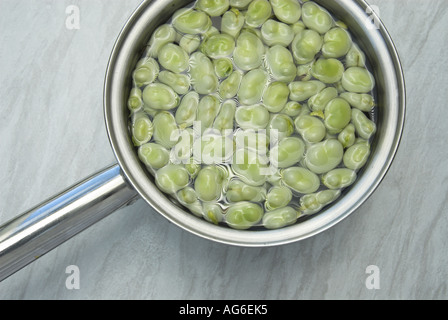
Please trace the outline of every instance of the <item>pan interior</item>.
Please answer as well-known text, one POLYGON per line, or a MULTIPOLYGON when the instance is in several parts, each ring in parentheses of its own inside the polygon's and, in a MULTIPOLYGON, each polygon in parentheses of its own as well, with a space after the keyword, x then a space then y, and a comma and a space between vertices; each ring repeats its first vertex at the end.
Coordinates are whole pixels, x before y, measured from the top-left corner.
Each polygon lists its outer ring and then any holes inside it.
POLYGON ((154 180, 141 163, 133 146, 128 128, 128 112, 126 105, 131 85, 131 75, 136 63, 143 53, 153 31, 160 25, 168 21, 174 12, 192 2, 169 0, 154 0, 143 2, 129 19, 118 38, 110 59, 105 81, 104 96, 105 119, 110 141, 118 162, 129 182, 155 210, 180 227, 199 236, 222 243, 244 246, 269 246, 289 243, 310 237, 327 229, 346 217, 358 208, 373 192, 384 177, 393 160, 400 141, 404 123, 405 107, 405 96, 404 81, 398 56, 391 40, 384 26, 372 14, 364 0, 315 0, 348 26, 361 48, 366 54, 377 82, 377 120, 378 131, 372 145, 372 154, 368 163, 360 173, 357 182, 343 193, 343 197, 324 211, 295 225, 278 230, 248 231, 234 230, 226 227, 216 226, 194 216, 176 204, 155 186, 154 180), (372 26, 372 21, 377 22, 378 28, 372 26))

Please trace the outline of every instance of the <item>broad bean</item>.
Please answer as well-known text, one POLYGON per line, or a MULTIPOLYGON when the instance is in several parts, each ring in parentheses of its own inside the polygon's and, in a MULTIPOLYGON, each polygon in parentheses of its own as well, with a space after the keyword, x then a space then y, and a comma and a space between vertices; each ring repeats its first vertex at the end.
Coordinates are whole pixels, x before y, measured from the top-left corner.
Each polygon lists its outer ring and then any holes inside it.
POLYGON ((170 194, 174 194, 178 191, 188 186, 190 181, 190 177, 187 171, 183 165, 168 164, 156 171, 155 176, 155 180, 156 184, 160 190, 166 193, 170 194))
POLYGON ((192 53, 198 49, 201 43, 201 39, 198 35, 194 35, 186 34, 180 39, 179 44, 179 46, 184 49, 187 54, 191 54, 192 53))
POLYGON ((268 171, 269 167, 268 162, 269 162, 266 156, 261 155, 254 151, 246 149, 239 149, 234 153, 233 161, 231 166, 234 173, 244 182, 252 186, 262 186, 266 181, 268 175, 268 171))
POLYGON ((280 168, 287 168, 292 166, 296 164, 301 161, 304 155, 305 151, 305 144, 300 138, 296 137, 286 137, 279 142, 275 147, 271 148, 270 153, 270 163, 274 166, 280 168))
POLYGON ((324 37, 324 43, 322 49, 322 53, 325 58, 340 58, 344 56, 348 53, 352 46, 352 39, 349 33, 344 29, 339 27, 335 27, 327 32, 324 37))
POLYGON ((364 139, 369 140, 375 133, 377 129, 376 124, 371 120, 361 111, 353 107, 352 112, 352 122, 354 125, 356 129, 358 136, 364 139))
POLYGON ((214 69, 217 76, 221 79, 222 79, 226 78, 232 74, 233 70, 233 62, 228 58, 220 58, 213 61, 214 69))
POLYGON ((203 202, 203 215, 204 219, 217 225, 224 220, 223 210, 222 209, 218 204, 205 202, 204 204, 203 202))
POLYGON ((298 22, 301 16, 302 10, 300 3, 296 0, 271 0, 271 5, 273 9, 275 15, 277 19, 285 23, 290 24, 294 24, 298 22))
POLYGON ((220 101, 216 96, 212 95, 207 95, 202 98, 199 102, 197 113, 197 121, 200 121, 201 127, 201 133, 203 133, 207 128, 211 128, 215 119, 218 114, 220 110, 220 101))
POLYGON ((166 69, 175 73, 180 73, 184 71, 188 68, 189 64, 189 56, 187 52, 179 46, 172 43, 168 43, 161 48, 159 52, 158 59, 160 65, 166 69))
POLYGON ((212 62, 207 56, 200 52, 196 52, 191 55, 190 60, 190 70, 191 82, 195 91, 200 94, 206 95, 214 92, 217 90, 219 83, 218 78, 214 71, 214 67, 212 62))
POLYGON ((308 105, 312 111, 317 112, 326 110, 325 109, 325 108, 330 101, 338 97, 338 92, 336 88, 332 87, 327 87, 317 94, 311 97, 308 101, 308 105))
POLYGON ((366 163, 371 152, 369 143, 361 142, 360 143, 356 143, 352 146, 347 149, 344 155, 343 160, 344 165, 349 169, 354 170, 358 170, 362 168, 366 163))
POLYGON ((293 101, 289 101, 285 106, 283 110, 281 110, 281 113, 285 114, 291 117, 295 117, 299 116, 303 109, 303 107, 300 103, 293 101))
POLYGON ((269 19, 262 25, 261 30, 261 36, 264 43, 271 47, 275 45, 280 45, 286 47, 290 45, 293 40, 295 36, 294 32, 290 26, 284 23, 269 19))
POLYGON ((142 91, 139 87, 135 87, 131 89, 129 96, 127 105, 129 110, 132 114, 136 112, 140 111, 143 105, 142 95, 142 91))
POLYGON ((322 176, 322 182, 327 188, 335 190, 336 189, 340 189, 345 188, 351 185, 356 181, 357 175, 355 171, 350 169, 344 168, 338 168, 328 172, 322 176))
POLYGON ((176 122, 182 130, 183 129, 192 126, 196 118, 197 111, 199 103, 199 96, 196 92, 192 91, 183 96, 183 97, 178 108, 175 113, 175 118, 176 122))
POLYGON ((269 137, 263 132, 265 130, 260 130, 256 131, 252 129, 248 129, 246 130, 239 130, 235 133, 234 138, 236 149, 247 149, 256 152, 261 155, 267 155, 268 153, 270 141, 269 137))
POLYGON ((223 170, 216 166, 207 166, 201 169, 196 178, 194 183, 194 187, 199 199, 207 202, 216 201, 220 198, 223 188, 223 184, 226 178, 226 176, 223 170))
POLYGON ((189 91, 190 87, 190 79, 188 75, 174 73, 170 71, 161 71, 158 78, 160 82, 169 86, 174 90, 177 94, 182 95, 186 94, 189 91))
POLYGON ((270 137, 270 138, 275 140, 278 139, 278 141, 290 136, 294 133, 295 125, 294 127, 294 122, 291 117, 290 117, 285 114, 274 114, 270 116, 270 121, 267 127, 267 133, 270 137))
POLYGON ((324 83, 328 84, 332 84, 337 82, 341 80, 344 72, 344 68, 343 64, 338 60, 333 58, 325 59, 320 57, 313 65, 311 69, 311 74, 317 79, 324 83))
POLYGON ((237 9, 233 9, 231 10, 226 12, 223 16, 221 22, 221 32, 229 35, 233 37, 233 38, 237 38, 245 23, 245 18, 243 14, 238 10, 237 9))
POLYGON ((290 99, 294 101, 301 102, 306 100, 317 94, 323 90, 327 86, 325 84, 319 81, 315 80, 311 80, 309 81, 299 81, 293 82, 289 84, 290 94, 290 99))
POLYGON ((333 18, 331 16, 326 10, 317 4, 313 2, 305 2, 302 7, 302 20, 307 28, 314 30, 321 34, 326 34, 334 24, 333 18))
POLYGON ((269 84, 264 93, 263 98, 263 103, 266 108, 272 113, 277 113, 284 109, 285 106, 288 101, 289 96, 290 92, 288 86, 283 82, 274 82, 269 84))
POLYGON ((292 43, 291 47, 294 59, 299 64, 306 64, 312 62, 320 51, 323 44, 323 40, 320 34, 313 30, 306 29, 296 35, 292 43))
POLYGON ((240 88, 238 92, 238 99, 241 104, 248 105, 259 103, 261 101, 266 84, 268 80, 268 76, 267 72, 261 69, 250 70, 246 75, 244 75, 241 81, 240 88))
POLYGON ((243 74, 241 71, 237 70, 230 75, 227 79, 223 80, 219 86, 219 95, 220 95, 222 99, 230 99, 236 96, 240 87, 241 79, 242 81, 243 74))
POLYGON ((233 100, 226 100, 222 105, 220 109, 220 111, 214 122, 213 127, 221 132, 221 134, 225 134, 227 129, 227 131, 229 131, 233 132, 235 115, 236 109, 236 102, 233 100))
POLYGON ((297 74, 297 70, 291 53, 288 49, 280 45, 276 45, 270 48, 269 48, 266 54, 266 61, 269 70, 272 75, 276 80, 289 83, 295 79, 297 74))
POLYGON ((294 208, 290 207, 286 207, 278 209, 272 211, 266 212, 263 217, 262 222, 263 226, 268 229, 278 229, 294 224, 297 220, 300 214, 294 208))
POLYGON ((178 127, 176 121, 174 117, 171 113, 166 111, 162 111, 155 116, 153 120, 154 130, 154 136, 155 142, 168 149, 170 149, 175 145, 176 145, 179 139, 179 132, 178 127))
POLYGON ((330 134, 338 134, 344 130, 349 123, 352 117, 352 110, 348 102, 341 98, 335 98, 328 103, 325 108, 324 117, 324 122, 330 134))
POLYGON ((191 34, 193 35, 205 33, 212 25, 212 22, 209 15, 204 12, 195 10, 190 8, 182 8, 175 12, 172 18, 172 26, 180 32, 186 34, 191 34))
POLYGON ((344 148, 348 148, 352 146, 355 142, 356 138, 356 133, 355 135, 356 130, 354 125, 350 123, 338 136, 338 140, 340 141, 344 148))
POLYGON ((294 191, 301 194, 307 194, 316 192, 320 186, 320 182, 319 178, 316 174, 309 170, 302 167, 291 167, 286 169, 281 170, 282 183, 294 191))
POLYGON ((344 89, 349 92, 358 93, 368 93, 372 91, 375 85, 375 80, 373 76, 367 69, 359 67, 349 67, 343 74, 341 82, 344 89))
POLYGON ((332 203, 339 198, 341 194, 341 190, 324 190, 319 192, 311 194, 306 195, 301 197, 300 202, 301 205, 300 210, 304 215, 310 215, 315 214, 322 210, 326 206, 332 203))
POLYGON ((243 201, 230 205, 225 216, 226 221, 229 226, 235 229, 243 230, 248 229, 260 222, 262 219, 264 212, 263 208, 259 204, 243 201))
POLYGON ((148 57, 149 58, 144 58, 140 60, 137 64, 135 71, 133 73, 133 81, 137 87, 141 87, 149 84, 154 82, 157 78, 159 74, 160 68, 158 63, 154 58, 148 57))
POLYGON ((321 141, 325 138, 326 134, 326 128, 323 122, 319 118, 309 115, 303 114, 305 115, 301 115, 295 119, 295 127, 297 131, 302 137, 306 141, 309 143, 316 143, 321 141))
POLYGON ((246 71, 251 70, 257 68, 261 66, 263 61, 263 56, 265 52, 265 48, 260 38, 254 34, 248 31, 244 31, 238 36, 237 40, 236 45, 233 56, 236 66, 242 70, 246 71))
POLYGON ((370 112, 373 108, 375 106, 375 102, 373 96, 369 94, 361 94, 346 92, 340 94, 340 97, 346 100, 351 106, 356 108, 364 112, 370 112))
POLYGON ((345 58, 345 64, 347 68, 352 67, 365 67, 366 63, 366 58, 364 53, 357 45, 353 43, 345 58))
POLYGON ((275 210, 281 208, 286 207, 291 201, 293 197, 292 190, 285 186, 273 186, 269 191, 266 196, 265 207, 267 211, 275 210))
POLYGON ((254 105, 250 106, 241 106, 236 109, 235 119, 238 125, 243 129, 265 129, 268 124, 270 120, 270 115, 268 110, 262 105, 254 105))
POLYGON ((196 4, 196 8, 199 10, 206 12, 209 16, 214 17, 223 15, 229 8, 229 0, 198 0, 196 4))
POLYGON ((169 151, 165 148, 155 143, 148 143, 139 147, 138 152, 138 156, 141 161, 147 166, 151 168, 156 170, 161 168, 167 165, 170 159, 170 155, 169 151))
POLYGON ((249 5, 245 16, 247 25, 254 28, 258 28, 271 17, 272 13, 272 8, 270 2, 266 0, 253 0, 249 5))
POLYGON ((226 193, 227 200, 230 202, 251 201, 252 202, 260 202, 266 199, 266 189, 263 187, 256 187, 248 185, 241 181, 236 179, 232 179, 229 184, 226 193))
POLYGON ((139 112, 132 115, 132 139, 135 146, 140 146, 150 141, 153 135, 154 131, 154 126, 152 122, 148 116, 143 112, 139 112))
POLYGON ((149 57, 156 58, 158 57, 159 51, 163 46, 169 43, 173 43, 175 41, 177 34, 176 30, 172 26, 168 24, 163 24, 155 30, 150 39, 149 44, 149 48, 148 53, 149 57))
POLYGON ((342 162, 344 154, 344 150, 342 144, 338 140, 334 139, 329 139, 324 141, 310 146, 307 151, 305 157, 305 164, 309 170, 317 174, 321 174, 325 173, 334 169, 342 162))
POLYGON ((201 51, 209 57, 215 59, 226 57, 230 57, 235 49, 235 39, 231 36, 225 33, 219 33, 210 36, 204 40, 200 47, 201 51))
POLYGON ((156 110, 170 110, 175 108, 179 105, 180 99, 178 95, 171 87, 161 83, 157 82, 147 85, 143 91, 142 97, 145 104, 150 108, 156 110))

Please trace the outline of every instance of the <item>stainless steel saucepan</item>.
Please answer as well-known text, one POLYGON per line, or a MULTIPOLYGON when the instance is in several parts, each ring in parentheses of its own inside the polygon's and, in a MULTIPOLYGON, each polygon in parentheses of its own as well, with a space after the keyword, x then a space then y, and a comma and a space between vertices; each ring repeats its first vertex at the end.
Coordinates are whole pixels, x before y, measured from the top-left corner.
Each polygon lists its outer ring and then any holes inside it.
POLYGON ((372 145, 372 154, 368 163, 355 184, 334 204, 323 212, 297 224, 280 230, 252 231, 242 231, 211 224, 192 215, 174 203, 156 187, 153 179, 148 176, 133 147, 128 130, 128 113, 126 105, 131 86, 131 74, 154 29, 167 21, 176 10, 192 2, 183 0, 153 0, 142 2, 127 22, 117 40, 111 55, 106 75, 104 89, 104 113, 109 138, 118 163, 91 177, 0 227, 0 281, 4 279, 78 233, 121 207, 129 204, 140 197, 171 222, 186 230, 204 238, 231 245, 254 247, 281 245, 310 237, 331 227, 355 211, 374 191, 383 179, 393 160, 400 142, 405 119, 405 83, 399 58, 391 38, 383 25, 364 0, 315 0, 347 24, 368 58, 377 81, 377 118, 378 132, 372 145))

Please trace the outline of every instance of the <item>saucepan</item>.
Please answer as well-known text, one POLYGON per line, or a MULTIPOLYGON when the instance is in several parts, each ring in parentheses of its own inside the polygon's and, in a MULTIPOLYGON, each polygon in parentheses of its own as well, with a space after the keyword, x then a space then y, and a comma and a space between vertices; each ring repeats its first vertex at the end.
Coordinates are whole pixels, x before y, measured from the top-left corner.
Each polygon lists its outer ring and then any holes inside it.
POLYGON ((157 212, 179 227, 206 239, 230 245, 250 247, 275 246, 294 242, 316 235, 335 225, 359 208, 381 183, 392 163, 400 143, 405 119, 405 82, 399 57, 389 34, 379 18, 364 0, 314 0, 345 23, 358 40, 358 44, 366 54, 377 82, 377 133, 372 144, 372 151, 369 161, 359 176, 355 184, 345 191, 339 200, 322 212, 291 226, 276 230, 238 230, 212 224, 189 213, 160 191, 140 161, 132 143, 128 127, 129 114, 126 105, 131 88, 132 72, 154 30, 169 19, 175 11, 193 2, 182 0, 150 0, 142 2, 128 20, 115 43, 106 72, 104 88, 104 113, 108 136, 118 164, 105 169, 28 211, 0 227, 0 281, 4 279, 93 224, 120 208, 142 198, 157 212))

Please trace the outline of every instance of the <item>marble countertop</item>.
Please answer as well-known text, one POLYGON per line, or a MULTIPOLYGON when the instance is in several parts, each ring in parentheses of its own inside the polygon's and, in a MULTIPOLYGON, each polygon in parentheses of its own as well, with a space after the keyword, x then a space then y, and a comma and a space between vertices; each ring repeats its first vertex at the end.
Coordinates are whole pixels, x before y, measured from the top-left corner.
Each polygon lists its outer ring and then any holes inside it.
MULTIPOLYGON (((0 299, 448 299, 448 175, 446 142, 448 111, 448 55, 448 0, 373 0, 400 53, 407 83, 407 119, 402 143, 392 167, 377 191, 352 215, 326 232, 293 244, 267 248, 241 248, 210 242, 182 230, 157 214, 142 200, 119 210, 0 283, 0 299), (70 290, 66 285, 66 267, 76 265, 80 272, 79 289, 70 290), (375 287, 369 286, 375 272, 375 287)), ((126 20, 141 0, 63 0, 0 0, 0 156, 0 225, 82 179, 114 163, 115 159, 107 138, 102 111, 103 80, 108 59, 115 40, 126 20), (71 5, 80 9, 79 29, 66 28, 71 5)))

